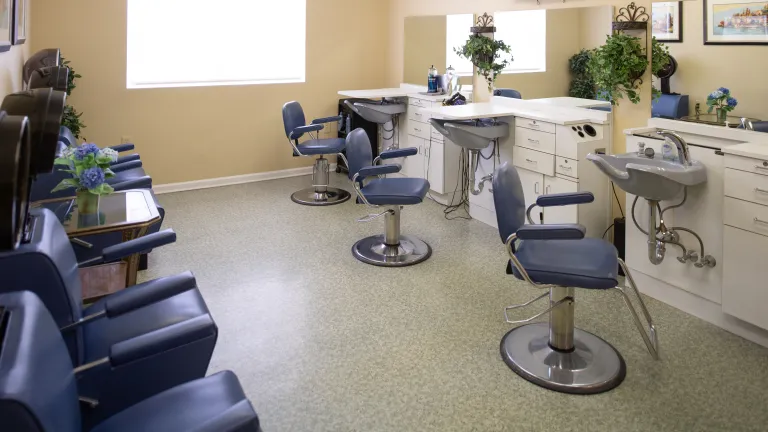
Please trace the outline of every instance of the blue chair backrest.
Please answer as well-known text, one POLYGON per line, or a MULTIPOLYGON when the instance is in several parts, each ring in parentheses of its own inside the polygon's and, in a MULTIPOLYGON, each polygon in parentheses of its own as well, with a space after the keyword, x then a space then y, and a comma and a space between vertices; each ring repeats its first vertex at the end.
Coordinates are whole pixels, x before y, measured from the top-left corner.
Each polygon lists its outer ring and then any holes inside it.
MULTIPOLYGON (((33 182, 30 197, 30 202, 33 202, 48 199, 61 198, 73 196, 74 190, 72 189, 64 190, 53 193, 50 191, 57 186, 63 179, 72 177, 70 175, 59 170, 65 167, 58 166, 54 166, 53 172, 49 173, 38 174, 33 182)), ((59 150, 57 153, 57 157, 67 146, 64 141, 59 141, 59 150)))
POLYGON ((61 126, 59 134, 59 141, 61 141, 68 146, 78 145, 78 143, 72 132, 65 126, 61 126))
POLYGON ((522 99, 521 93, 519 91, 512 89, 496 89, 494 92, 494 96, 506 97, 507 98, 522 99))
POLYGON ((37 296, 29 292, 18 292, 9 294, 0 294, 0 307, 6 310, 4 334, 0 334, 0 429, 4 431, 23 432, 42 432, 46 431, 77 432, 82 431, 76 382, 71 361, 60 333, 45 306, 37 296))
MULTIPOLYGON (((297 127, 306 126, 306 119, 302 108, 299 102, 294 101, 286 103, 283 107, 282 112, 285 132, 287 137, 291 139, 291 134, 297 127)), ((296 141, 301 135, 293 137, 296 141)))
MULTIPOLYGON (((21 244, 15 251, 0 251, 0 294, 11 292, 28 290, 37 294, 50 312, 58 326, 62 327, 82 318, 82 288, 79 276, 78 265, 73 248, 63 227, 54 213, 46 209, 31 209, 30 213, 35 223, 30 242, 21 244)), ((64 334, 73 363, 80 364, 83 357, 82 336, 81 329, 64 334)))
POLYGON ((689 95, 682 95, 662 94, 657 98, 652 100, 652 117, 657 117, 674 119, 678 119, 689 115, 689 95))
POLYGON ((526 204, 522 184, 516 168, 507 162, 498 168, 494 174, 493 181, 493 194, 496 211, 498 227, 502 242, 506 242, 510 235, 514 234, 525 224, 526 204))
POLYGON ((372 149, 370 141, 365 130, 361 128, 357 128, 347 135, 346 142, 346 155, 348 163, 348 175, 350 180, 363 168, 368 167, 372 165, 372 149))

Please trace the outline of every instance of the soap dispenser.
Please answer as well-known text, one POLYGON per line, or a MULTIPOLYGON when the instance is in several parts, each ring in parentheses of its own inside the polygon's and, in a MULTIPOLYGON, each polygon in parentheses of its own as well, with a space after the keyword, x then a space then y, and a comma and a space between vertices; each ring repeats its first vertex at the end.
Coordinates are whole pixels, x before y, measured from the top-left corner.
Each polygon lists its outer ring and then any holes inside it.
POLYGON ((428 72, 428 93, 438 93, 438 88, 437 77, 438 73, 437 69, 432 65, 428 72))

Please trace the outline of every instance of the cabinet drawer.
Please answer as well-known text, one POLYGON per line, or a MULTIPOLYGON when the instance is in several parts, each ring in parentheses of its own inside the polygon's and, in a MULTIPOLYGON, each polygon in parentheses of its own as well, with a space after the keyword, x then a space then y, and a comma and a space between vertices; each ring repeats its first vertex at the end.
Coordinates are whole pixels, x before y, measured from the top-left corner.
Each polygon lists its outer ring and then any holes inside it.
POLYGON ((755 159, 732 155, 725 155, 725 164, 726 168, 730 168, 738 170, 745 171, 768 176, 768 160, 755 159))
POLYGON ((517 117, 515 121, 515 126, 540 131, 552 134, 556 134, 556 125, 552 123, 543 122, 536 120, 529 119, 521 117, 517 117))
POLYGON ((726 196, 757 203, 768 205, 768 176, 761 175, 732 169, 725 169, 725 194, 726 196))
POLYGON ((728 197, 726 197, 724 203, 724 222, 726 225, 761 234, 768 235, 768 206, 764 206, 728 197))
POLYGON ((444 143, 445 137, 438 131, 433 127, 431 127, 431 132, 430 130, 431 136, 431 140, 437 142, 444 143))
POLYGON ((431 126, 427 124, 423 123, 413 122, 408 122, 408 134, 427 140, 431 139, 430 138, 430 134, 431 126))
POLYGON ((555 154, 556 146, 556 136, 557 135, 521 127, 516 127, 515 132, 515 145, 551 154, 555 154))
POLYGON ((408 119, 412 121, 427 123, 430 118, 429 113, 424 111, 420 108, 415 106, 410 106, 408 109, 408 119))
POLYGON ((419 107, 427 108, 431 107, 431 101, 424 100, 412 98, 409 98, 409 105, 419 107))
POLYGON ((576 160, 565 158, 560 156, 556 156, 556 165, 555 169, 556 173, 560 174, 574 178, 578 178, 578 161, 576 160))
POLYGON ((515 146, 513 150, 513 165, 546 175, 551 176, 555 176, 555 156, 550 154, 528 149, 523 147, 515 146))
POLYGON ((722 305, 723 312, 755 325, 764 329, 768 329, 768 316, 764 307, 768 302, 768 286, 765 282, 768 278, 768 268, 765 264, 765 258, 768 254, 768 237, 757 235, 729 227, 725 227, 724 234, 722 305))

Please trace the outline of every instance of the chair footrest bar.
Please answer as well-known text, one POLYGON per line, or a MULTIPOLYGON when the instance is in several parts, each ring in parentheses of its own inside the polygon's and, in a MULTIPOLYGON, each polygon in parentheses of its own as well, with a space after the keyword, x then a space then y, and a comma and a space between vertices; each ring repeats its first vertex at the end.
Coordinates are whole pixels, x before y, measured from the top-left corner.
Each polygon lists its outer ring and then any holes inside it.
MULTIPOLYGON (((505 316, 505 321, 510 324, 523 324, 528 323, 550 312, 560 306, 566 303, 571 303, 575 300, 571 297, 566 297, 555 303, 545 310, 529 318, 522 320, 513 321, 509 319, 507 312, 509 311, 525 305, 512 306, 505 308, 504 314, 505 316)), ((534 302, 546 296, 549 296, 549 293, 546 294, 529 302, 529 304, 534 302)))

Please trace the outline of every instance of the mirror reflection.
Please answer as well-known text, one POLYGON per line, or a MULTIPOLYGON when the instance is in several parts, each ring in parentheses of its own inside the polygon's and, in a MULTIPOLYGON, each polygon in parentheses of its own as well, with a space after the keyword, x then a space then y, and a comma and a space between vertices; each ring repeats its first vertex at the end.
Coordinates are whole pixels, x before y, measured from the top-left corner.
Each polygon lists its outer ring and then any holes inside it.
POLYGON ((672 59, 654 78, 654 87, 662 91, 661 96, 653 102, 652 116, 722 126, 751 128, 768 132, 768 89, 764 84, 764 77, 768 62, 765 52, 768 44, 768 2, 738 2, 719 0, 705 0, 703 9, 699 2, 666 2, 653 4, 652 30, 655 37, 667 47, 672 59))
MULTIPOLYGON (((600 7, 548 10, 507 11, 493 13, 497 30, 495 40, 502 40, 512 48, 509 56, 513 59, 496 80, 495 88, 515 90, 522 99, 533 99, 570 96, 596 100, 596 91, 585 91, 583 85, 579 85, 580 74, 571 70, 571 59, 583 50, 589 50, 603 44, 611 31, 613 8, 609 6, 600 7)), ((466 42, 475 18, 472 14, 455 15, 407 17, 405 21, 404 83, 428 86, 430 70, 433 66, 441 74, 445 74, 450 66, 458 74, 460 85, 472 85, 472 64, 454 51, 466 42)))

